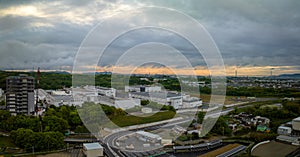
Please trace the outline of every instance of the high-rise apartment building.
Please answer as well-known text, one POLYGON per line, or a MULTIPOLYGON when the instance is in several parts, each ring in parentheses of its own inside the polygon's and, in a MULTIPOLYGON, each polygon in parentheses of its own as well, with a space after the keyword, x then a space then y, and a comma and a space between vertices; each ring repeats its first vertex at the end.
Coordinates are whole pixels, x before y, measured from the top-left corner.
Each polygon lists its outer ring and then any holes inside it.
POLYGON ((27 75, 21 74, 18 76, 13 76, 7 77, 6 82, 6 107, 7 109, 12 115, 23 114, 29 115, 34 113, 34 87, 35 81, 34 83, 34 78, 27 75))

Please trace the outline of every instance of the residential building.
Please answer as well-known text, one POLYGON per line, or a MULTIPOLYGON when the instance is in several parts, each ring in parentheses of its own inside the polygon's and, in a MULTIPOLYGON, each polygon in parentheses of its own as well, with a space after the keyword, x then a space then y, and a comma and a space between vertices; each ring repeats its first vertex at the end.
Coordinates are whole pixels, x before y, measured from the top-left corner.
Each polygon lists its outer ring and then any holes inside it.
POLYGON ((256 129, 257 131, 261 132, 265 132, 269 133, 270 132, 270 128, 266 127, 268 126, 262 125, 258 125, 256 129))
POLYGON ((7 77, 6 82, 6 101, 7 109, 12 115, 23 114, 29 115, 34 113, 34 99, 35 101, 34 94, 34 78, 23 74, 18 75, 20 76, 13 76, 7 77))

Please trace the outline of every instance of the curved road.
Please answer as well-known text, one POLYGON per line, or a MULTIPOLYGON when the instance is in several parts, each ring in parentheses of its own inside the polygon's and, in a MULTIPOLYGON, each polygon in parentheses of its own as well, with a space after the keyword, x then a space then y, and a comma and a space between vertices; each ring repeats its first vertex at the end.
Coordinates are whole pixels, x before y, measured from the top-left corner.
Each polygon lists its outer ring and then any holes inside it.
MULTIPOLYGON (((133 131, 145 129, 152 129, 156 127, 162 128, 163 127, 168 127, 173 126, 177 124, 184 123, 192 120, 190 119, 192 118, 182 118, 184 119, 174 121, 167 124, 157 124, 150 126, 149 126, 142 128, 135 129, 131 129, 131 131, 128 130, 124 131, 119 131, 111 134, 105 137, 103 143, 107 146, 105 147, 110 147, 114 152, 114 156, 118 155, 119 156, 124 157, 124 156, 118 148, 116 148, 115 143, 116 139, 120 138, 119 137, 127 135, 133 132, 133 131)), ((206 116, 215 118, 221 115, 225 115, 234 110, 234 107, 230 107, 223 110, 221 111, 223 112, 216 112, 210 111, 208 115, 206 115, 206 116)), ((195 111, 199 111, 199 109, 188 109, 184 110, 179 111, 182 113, 187 112, 187 113, 192 111, 191 110, 195 111)), ((248 107, 253 105, 251 104, 249 105, 237 106, 237 108, 243 108, 248 107)))

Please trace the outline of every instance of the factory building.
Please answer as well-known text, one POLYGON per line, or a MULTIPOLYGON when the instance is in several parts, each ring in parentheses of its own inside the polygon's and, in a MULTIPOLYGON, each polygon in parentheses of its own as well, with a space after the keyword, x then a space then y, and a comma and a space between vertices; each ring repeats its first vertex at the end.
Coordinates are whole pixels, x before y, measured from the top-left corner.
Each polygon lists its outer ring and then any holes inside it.
POLYGON ((125 92, 161 92, 162 90, 160 86, 125 86, 125 92))
POLYGON ((198 98, 194 97, 190 97, 189 95, 182 95, 181 93, 165 92, 130 92, 129 95, 129 97, 134 98, 136 98, 144 100, 150 100, 154 102, 156 102, 163 105, 168 105, 172 106, 176 109, 189 108, 194 108, 198 107, 202 105, 202 100, 198 98))

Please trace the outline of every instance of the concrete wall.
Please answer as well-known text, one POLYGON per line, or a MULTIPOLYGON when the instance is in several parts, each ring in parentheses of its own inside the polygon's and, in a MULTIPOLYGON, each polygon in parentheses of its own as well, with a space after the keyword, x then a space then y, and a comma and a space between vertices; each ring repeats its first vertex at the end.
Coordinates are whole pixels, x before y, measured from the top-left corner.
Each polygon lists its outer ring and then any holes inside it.
POLYGON ((33 113, 31 112, 35 111, 35 103, 34 100, 35 102, 34 94, 35 96, 34 92, 29 92, 28 95, 28 114, 33 113))
POLYGON ((85 150, 84 153, 87 157, 99 157, 103 156, 103 149, 95 149, 93 150, 85 150))
POLYGON ((292 123, 292 128, 295 130, 300 131, 300 121, 298 120, 293 120, 292 123))

